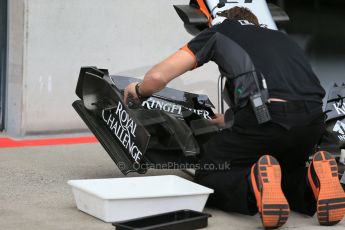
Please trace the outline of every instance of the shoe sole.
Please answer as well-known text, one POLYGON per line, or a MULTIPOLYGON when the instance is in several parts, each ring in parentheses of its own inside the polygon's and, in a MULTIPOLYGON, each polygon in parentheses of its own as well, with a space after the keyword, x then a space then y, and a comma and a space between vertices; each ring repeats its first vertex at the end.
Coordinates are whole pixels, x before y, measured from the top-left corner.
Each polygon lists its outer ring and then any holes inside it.
POLYGON ((261 208, 259 208, 263 225, 265 228, 270 229, 279 227, 283 225, 287 222, 290 211, 289 205, 281 188, 281 170, 280 166, 278 162, 274 157, 266 155, 260 158, 258 162, 258 167, 259 179, 262 186, 261 189, 261 203, 260 201, 261 208))
POLYGON ((338 169, 337 164, 334 158, 327 152, 322 151, 315 154, 313 158, 313 163, 314 169, 319 181, 320 185, 320 189, 319 194, 317 200, 317 215, 320 225, 329 226, 335 225, 340 222, 343 218, 345 214, 345 194, 339 180, 338 175, 338 169))

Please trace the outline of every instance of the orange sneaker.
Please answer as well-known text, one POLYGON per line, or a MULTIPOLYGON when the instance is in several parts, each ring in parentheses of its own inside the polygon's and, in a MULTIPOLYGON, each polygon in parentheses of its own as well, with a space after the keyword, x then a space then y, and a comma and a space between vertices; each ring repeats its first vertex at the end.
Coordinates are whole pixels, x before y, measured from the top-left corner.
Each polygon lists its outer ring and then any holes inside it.
POLYGON ((324 151, 320 151, 315 154, 311 163, 308 169, 308 180, 310 184, 314 194, 314 196, 317 201, 317 215, 320 225, 331 226, 336 224, 340 222, 343 218, 345 214, 345 194, 338 177, 338 169, 337 164, 333 156, 329 153, 324 151))
POLYGON ((290 210, 289 205, 281 188, 281 169, 279 163, 273 156, 265 155, 260 158, 256 164, 254 164, 251 170, 251 183, 256 199, 258 208, 262 221, 264 227, 270 229, 279 227, 286 223, 290 210))

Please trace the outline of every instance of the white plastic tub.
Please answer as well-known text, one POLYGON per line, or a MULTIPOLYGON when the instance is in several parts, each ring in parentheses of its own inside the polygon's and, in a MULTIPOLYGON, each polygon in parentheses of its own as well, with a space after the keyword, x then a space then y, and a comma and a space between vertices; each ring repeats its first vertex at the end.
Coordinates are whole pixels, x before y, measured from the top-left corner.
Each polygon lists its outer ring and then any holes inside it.
POLYGON ((106 222, 113 222, 173 211, 184 209, 189 209, 201 212, 203 209, 208 198, 209 194, 213 193, 213 190, 176 176, 169 175, 167 176, 133 177, 129 178, 104 179, 82 180, 71 180, 67 183, 71 185, 78 209, 82 211, 98 218, 106 222))

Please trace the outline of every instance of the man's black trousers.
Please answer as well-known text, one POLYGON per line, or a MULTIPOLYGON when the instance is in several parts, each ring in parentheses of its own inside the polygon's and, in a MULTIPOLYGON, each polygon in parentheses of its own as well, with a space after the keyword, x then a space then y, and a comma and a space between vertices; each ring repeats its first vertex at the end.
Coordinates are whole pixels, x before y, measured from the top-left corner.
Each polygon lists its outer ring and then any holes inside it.
POLYGON ((251 166, 263 155, 269 154, 278 159, 282 169, 282 187, 291 209, 308 215, 312 215, 316 212, 315 202, 312 192, 307 183, 307 172, 306 163, 308 159, 315 151, 315 147, 324 131, 324 118, 321 105, 312 103, 272 103, 269 107, 273 121, 260 125, 258 125, 253 112, 249 105, 235 114, 234 123, 232 128, 223 130, 209 140, 205 146, 205 150, 201 160, 204 169, 196 171, 195 181, 210 188, 214 189, 215 192, 210 197, 208 201, 208 206, 215 207, 230 212, 236 212, 244 214, 253 215, 257 212, 256 202, 251 190, 249 183, 249 177, 251 166), (209 170, 211 164, 218 169, 213 170, 209 170), (225 166, 230 164, 230 170, 225 166))

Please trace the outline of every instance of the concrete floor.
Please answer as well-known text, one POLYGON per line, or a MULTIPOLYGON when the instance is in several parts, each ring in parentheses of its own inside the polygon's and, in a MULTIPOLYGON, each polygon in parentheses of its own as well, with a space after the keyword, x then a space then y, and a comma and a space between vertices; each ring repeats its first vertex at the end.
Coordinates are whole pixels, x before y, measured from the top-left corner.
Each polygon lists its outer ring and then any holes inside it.
MULTIPOLYGON (((14 148, 6 148, 0 149, 0 229, 9 230, 25 229, 30 230, 53 230, 57 229, 68 230, 82 230, 95 229, 99 230, 114 229, 110 224, 101 221, 80 211, 76 208, 71 190, 67 184, 67 180, 76 179, 109 178, 116 177, 123 177, 111 159, 99 144, 83 144, 77 145, 46 147, 14 148)), ((230 229, 262 229, 260 220, 258 216, 250 217, 237 214, 229 214, 217 210, 205 209, 205 212, 211 213, 213 217, 209 219, 209 230, 230 229)), ((292 228, 297 229, 345 229, 345 220, 333 227, 319 227, 316 217, 311 218, 296 213, 292 213, 287 224, 280 229, 292 228)), ((165 171, 151 170, 148 175, 173 174, 188 178, 185 173, 178 171, 165 171)), ((133 174, 129 176, 139 176, 133 174)))

